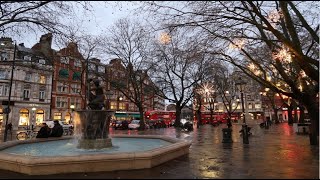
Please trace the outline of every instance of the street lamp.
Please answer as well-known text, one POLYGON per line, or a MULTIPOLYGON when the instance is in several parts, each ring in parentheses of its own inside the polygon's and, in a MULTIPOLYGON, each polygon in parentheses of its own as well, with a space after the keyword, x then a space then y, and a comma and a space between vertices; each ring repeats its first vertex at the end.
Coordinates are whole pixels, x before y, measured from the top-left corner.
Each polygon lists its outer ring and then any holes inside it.
POLYGON ((11 99, 11 95, 13 79, 13 73, 15 66, 15 62, 17 46, 15 41, 14 47, 14 51, 12 63, 11 73, 10 82, 9 93, 8 100, 8 104, 7 108, 4 109, 4 113, 6 114, 5 131, 4 136, 4 142, 8 141, 7 140, 7 136, 8 128, 7 129, 8 123, 9 115, 11 111, 10 107, 11 99))
POLYGON ((243 142, 245 144, 249 144, 248 133, 248 128, 246 122, 245 112, 244 105, 243 94, 246 84, 246 82, 239 77, 238 81, 235 84, 239 91, 240 91, 241 95, 242 112, 243 116, 243 123, 242 128, 243 142))
POLYGON ((33 132, 35 119, 35 114, 36 108, 34 107, 33 106, 32 111, 33 115, 31 123, 31 129, 33 132))

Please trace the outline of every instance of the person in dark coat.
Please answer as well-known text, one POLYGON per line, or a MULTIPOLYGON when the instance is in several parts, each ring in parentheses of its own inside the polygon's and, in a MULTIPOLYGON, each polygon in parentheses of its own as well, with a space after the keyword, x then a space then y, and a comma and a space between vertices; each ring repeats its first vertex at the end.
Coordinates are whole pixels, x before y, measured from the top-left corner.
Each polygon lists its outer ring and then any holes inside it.
POLYGON ((55 120, 54 122, 54 126, 51 131, 51 133, 49 137, 61 137, 63 134, 63 128, 60 124, 58 120, 55 120))
POLYGON ((38 132, 37 136, 35 137, 38 138, 48 138, 50 133, 50 129, 46 123, 42 123, 42 126, 38 132))

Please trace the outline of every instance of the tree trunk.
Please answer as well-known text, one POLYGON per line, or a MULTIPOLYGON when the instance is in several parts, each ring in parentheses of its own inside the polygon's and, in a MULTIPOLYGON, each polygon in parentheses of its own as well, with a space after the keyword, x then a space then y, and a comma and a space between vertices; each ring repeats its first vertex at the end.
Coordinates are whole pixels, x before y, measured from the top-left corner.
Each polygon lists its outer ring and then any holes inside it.
POLYGON ((181 121, 180 123, 181 117, 181 108, 177 106, 176 107, 176 117, 174 125, 176 127, 180 127, 181 125, 181 121))
POLYGON ((305 121, 304 122, 305 116, 304 110, 305 110, 304 106, 299 105, 301 106, 299 106, 300 112, 299 124, 300 123, 304 123, 305 121))
POLYGON ((279 124, 278 111, 278 109, 277 108, 273 108, 273 110, 275 115, 274 119, 275 117, 275 124, 279 124))
POLYGON ((298 122, 297 109, 296 107, 294 110, 294 123, 297 123, 298 122))
POLYGON ((141 130, 145 130, 146 126, 145 128, 145 124, 144 115, 143 108, 141 108, 143 107, 139 108, 140 118, 140 122, 139 123, 140 125, 138 129, 140 131, 141 130))
POLYGON ((305 106, 307 110, 311 121, 311 125, 309 127, 309 131, 310 145, 317 145, 319 144, 318 140, 319 132, 319 105, 317 101, 315 100, 318 98, 314 98, 315 96, 307 94, 306 93, 303 97, 302 95, 301 101, 305 106))
POLYGON ((292 109, 292 107, 290 104, 288 107, 288 124, 291 125, 293 124, 292 109))
POLYGON ((199 125, 202 125, 201 118, 201 111, 199 108, 196 113, 197 121, 197 127, 199 127, 199 125))

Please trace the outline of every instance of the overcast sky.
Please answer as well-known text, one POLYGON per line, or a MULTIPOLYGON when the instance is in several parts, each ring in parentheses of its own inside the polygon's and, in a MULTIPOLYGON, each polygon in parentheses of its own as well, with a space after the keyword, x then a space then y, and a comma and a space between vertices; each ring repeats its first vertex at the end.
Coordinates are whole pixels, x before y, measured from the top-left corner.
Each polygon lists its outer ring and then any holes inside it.
MULTIPOLYGON (((126 16, 132 17, 132 11, 136 6, 131 3, 125 2, 117 2, 111 1, 105 2, 99 1, 95 1, 90 3, 93 5, 93 9, 92 13, 84 13, 79 7, 77 13, 77 17, 73 19, 71 23, 81 23, 82 29, 88 33, 88 34, 97 35, 101 33, 108 27, 112 26, 115 21, 121 18, 128 17, 126 16)), ((17 40, 17 43, 24 43, 26 47, 30 48, 39 41, 40 37, 43 33, 39 33, 35 34, 31 34, 20 38, 18 37, 11 37, 15 40, 17 40)), ((52 48, 56 49, 58 48, 54 43, 52 48)))

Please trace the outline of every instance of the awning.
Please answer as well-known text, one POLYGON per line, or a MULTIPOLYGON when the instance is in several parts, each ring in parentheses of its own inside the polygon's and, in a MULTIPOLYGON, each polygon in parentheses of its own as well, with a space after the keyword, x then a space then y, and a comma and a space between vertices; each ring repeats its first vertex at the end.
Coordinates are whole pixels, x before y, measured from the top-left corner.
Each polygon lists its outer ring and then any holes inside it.
POLYGON ((61 69, 59 72, 59 76, 61 77, 68 78, 69 74, 68 70, 66 69, 61 69))
POLYGON ((131 114, 128 116, 131 116, 135 118, 140 118, 140 114, 131 114))
POLYGON ((79 72, 75 72, 73 75, 72 79, 75 80, 81 80, 81 73, 79 72))

